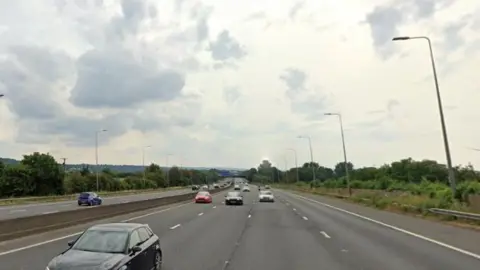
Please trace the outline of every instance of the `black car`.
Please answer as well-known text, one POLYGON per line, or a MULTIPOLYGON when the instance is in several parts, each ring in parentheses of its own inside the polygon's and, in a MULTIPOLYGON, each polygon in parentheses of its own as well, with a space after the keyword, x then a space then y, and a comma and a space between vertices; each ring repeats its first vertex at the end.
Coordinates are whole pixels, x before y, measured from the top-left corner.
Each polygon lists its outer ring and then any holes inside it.
POLYGON ((239 205, 243 205, 243 194, 242 196, 240 192, 228 192, 226 196, 225 194, 225 205, 233 205, 231 204, 239 205))
POLYGON ((45 270, 136 270, 161 270, 163 258, 159 239, 146 224, 128 223, 112 223, 95 225, 86 230, 75 240, 68 243, 69 248, 51 260, 45 270))
POLYGON ((197 185, 193 185, 192 187, 192 191, 199 190, 199 186, 197 185))

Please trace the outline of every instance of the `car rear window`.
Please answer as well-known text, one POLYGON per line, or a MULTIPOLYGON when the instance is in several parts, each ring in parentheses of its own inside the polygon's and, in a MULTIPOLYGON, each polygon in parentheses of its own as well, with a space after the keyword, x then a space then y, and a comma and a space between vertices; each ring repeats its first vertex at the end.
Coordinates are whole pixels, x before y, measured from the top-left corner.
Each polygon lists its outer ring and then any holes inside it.
POLYGON ((89 198, 90 197, 90 193, 81 193, 80 196, 80 198, 89 198))
POLYGON ((207 192, 198 192, 198 194, 196 195, 201 196, 207 196, 210 194, 207 192))

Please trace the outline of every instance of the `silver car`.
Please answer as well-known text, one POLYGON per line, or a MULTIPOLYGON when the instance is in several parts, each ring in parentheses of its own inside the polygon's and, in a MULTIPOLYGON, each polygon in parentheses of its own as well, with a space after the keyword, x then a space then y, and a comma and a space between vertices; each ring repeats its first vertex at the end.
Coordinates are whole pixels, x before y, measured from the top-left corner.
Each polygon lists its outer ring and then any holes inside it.
POLYGON ((275 201, 274 196, 272 192, 268 190, 262 190, 264 191, 260 191, 259 198, 259 202, 273 202, 275 201))
POLYGON ((241 192, 228 192, 226 196, 225 194, 225 205, 243 205, 243 196, 239 193, 241 192))

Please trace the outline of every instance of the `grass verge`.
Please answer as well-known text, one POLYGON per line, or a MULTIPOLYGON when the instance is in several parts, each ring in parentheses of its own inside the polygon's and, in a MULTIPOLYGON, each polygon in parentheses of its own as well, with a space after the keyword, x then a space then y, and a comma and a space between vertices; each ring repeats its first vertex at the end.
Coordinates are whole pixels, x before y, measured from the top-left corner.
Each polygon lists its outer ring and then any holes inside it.
MULTIPOLYGON (((62 201, 76 200, 79 194, 68 194, 70 195, 49 196, 27 197, 20 197, 0 199, 0 205, 4 206, 15 205, 27 204, 40 203, 57 202, 62 201)), ((110 197, 130 195, 141 194, 155 193, 186 188, 184 187, 168 187, 170 188, 155 189, 133 190, 129 190, 110 192, 98 192, 99 196, 104 197, 110 197)))
POLYGON ((457 202, 446 201, 446 198, 431 197, 424 195, 414 195, 404 192, 390 192, 379 190, 352 190, 352 196, 348 196, 348 189, 311 188, 293 185, 283 185, 279 184, 274 186, 275 188, 284 189, 336 198, 383 210, 434 220, 445 222, 464 227, 480 230, 480 221, 476 221, 457 218, 453 216, 439 215, 433 213, 427 210, 433 208, 439 208, 474 213, 480 213, 468 207, 468 205, 457 202))

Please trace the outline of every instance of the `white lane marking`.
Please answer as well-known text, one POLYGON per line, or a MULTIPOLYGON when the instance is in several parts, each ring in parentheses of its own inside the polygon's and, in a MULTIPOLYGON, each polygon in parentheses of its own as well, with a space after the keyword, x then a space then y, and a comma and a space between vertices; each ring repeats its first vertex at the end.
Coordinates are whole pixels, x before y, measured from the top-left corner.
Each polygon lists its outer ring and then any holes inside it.
POLYGON ((213 206, 213 209, 217 208, 215 207, 217 206, 213 206))
POLYGON ((181 224, 178 224, 169 228, 172 229, 172 230, 177 228, 181 226, 181 224))
POLYGON ((41 214, 45 215, 46 214, 50 214, 60 212, 57 210, 52 211, 44 212, 41 214))
POLYGON ((17 210, 10 210, 9 213, 10 214, 22 212, 28 211, 25 209, 19 209, 17 210))
POLYGON ((205 213, 201 212, 203 213, 199 213, 198 216, 201 216, 205 213))
POLYGON ((480 255, 442 242, 404 229, 376 220, 344 209, 337 207, 321 202, 299 195, 290 193, 288 195, 292 195, 307 201, 313 202, 327 207, 336 210, 356 217, 364 220, 369 221, 378 225, 383 226, 388 228, 414 237, 446 248, 463 254, 474 258, 480 260, 480 255))
POLYGON ((122 203, 127 203, 131 201, 128 200, 124 200, 126 201, 122 201, 122 203))
POLYGON ((251 218, 251 215, 248 215, 248 218, 251 218))
POLYGON ((304 216, 302 217, 304 220, 308 220, 308 218, 304 216))
POLYGON ((288 206, 291 204, 288 203, 284 203, 288 206))
POLYGON ((295 208, 293 208, 293 211, 297 211, 297 209, 295 208))
POLYGON ((322 231, 319 232, 326 238, 330 238, 329 239, 331 238, 326 232, 322 231))
POLYGON ((62 207, 67 207, 71 205, 72 204, 63 204, 58 206, 62 207))

